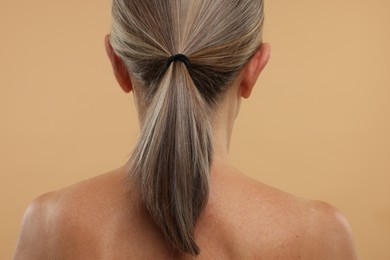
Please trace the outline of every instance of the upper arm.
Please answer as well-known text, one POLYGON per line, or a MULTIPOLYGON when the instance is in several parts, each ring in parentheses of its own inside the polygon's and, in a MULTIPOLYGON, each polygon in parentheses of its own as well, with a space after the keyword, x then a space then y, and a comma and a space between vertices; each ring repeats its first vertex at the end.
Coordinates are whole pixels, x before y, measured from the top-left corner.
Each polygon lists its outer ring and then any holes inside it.
POLYGON ((33 201, 27 208, 24 215, 19 236, 17 243, 16 248, 14 255, 14 260, 25 259, 48 259, 47 248, 49 240, 49 234, 48 230, 49 220, 49 195, 42 195, 33 201))
POLYGON ((308 240, 305 247, 306 252, 311 254, 311 259, 348 260, 353 260, 357 259, 355 251, 350 227, 346 219, 335 207, 323 202, 315 202, 310 208, 309 217, 310 215, 308 230, 308 240))

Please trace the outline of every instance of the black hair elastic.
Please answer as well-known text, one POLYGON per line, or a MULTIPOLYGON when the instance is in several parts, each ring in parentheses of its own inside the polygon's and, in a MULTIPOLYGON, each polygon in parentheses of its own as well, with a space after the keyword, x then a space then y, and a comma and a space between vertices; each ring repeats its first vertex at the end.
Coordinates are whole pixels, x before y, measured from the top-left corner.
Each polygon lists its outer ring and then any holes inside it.
POLYGON ((174 55, 168 58, 166 64, 167 68, 169 67, 172 62, 176 61, 180 61, 184 63, 186 65, 187 69, 190 67, 190 62, 187 56, 183 54, 178 54, 174 55))

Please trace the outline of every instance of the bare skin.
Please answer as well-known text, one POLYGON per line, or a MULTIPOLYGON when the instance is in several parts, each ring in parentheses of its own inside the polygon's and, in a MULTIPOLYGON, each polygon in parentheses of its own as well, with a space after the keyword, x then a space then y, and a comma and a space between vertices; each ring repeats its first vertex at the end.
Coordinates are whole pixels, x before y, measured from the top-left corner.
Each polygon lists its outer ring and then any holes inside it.
MULTIPOLYGON (((246 177, 231 165, 228 158, 228 151, 234 120, 238 112, 241 98, 249 97, 256 80, 269 58, 269 45, 264 44, 242 71, 215 113, 213 125, 215 138, 215 152, 211 175, 211 190, 209 202, 196 227, 196 240, 202 252, 197 259, 316 259, 343 260, 356 259, 349 227, 343 216, 331 205, 321 202, 301 199, 246 177)), ((14 259, 95 259, 193 259, 188 255, 172 253, 160 232, 151 219, 139 199, 137 189, 125 184, 124 180, 126 176, 125 167, 113 171, 63 189, 40 196, 28 208, 25 214, 14 259)), ((139 87, 127 72, 120 60, 113 52, 106 38, 106 49, 113 66, 115 76, 124 91, 128 92, 139 87)))

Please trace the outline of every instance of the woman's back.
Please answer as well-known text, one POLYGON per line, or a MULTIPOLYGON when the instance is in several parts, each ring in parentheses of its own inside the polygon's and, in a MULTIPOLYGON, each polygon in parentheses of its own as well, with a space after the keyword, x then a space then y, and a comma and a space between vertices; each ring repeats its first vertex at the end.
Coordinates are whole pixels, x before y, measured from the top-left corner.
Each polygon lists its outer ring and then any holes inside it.
POLYGON ((244 177, 228 163, 229 146, 234 123, 240 109, 241 99, 249 97, 257 79, 269 59, 270 47, 262 42, 263 0, 196 0, 113 0, 113 25, 111 34, 106 37, 106 49, 118 82, 126 92, 133 91, 141 126, 140 137, 126 166, 113 172, 44 196, 35 201, 27 212, 15 259, 183 259, 197 256, 202 259, 350 259, 354 257, 348 228, 340 215, 331 207, 321 203, 302 200, 244 177))
MULTIPOLYGON (((341 215, 332 207, 324 203, 304 200, 262 184, 243 176, 230 165, 220 164, 212 168, 212 186, 209 203, 197 224, 195 231, 196 240, 201 250, 199 259, 355 259, 348 226, 341 215)), ((173 254, 163 236, 140 201, 138 192, 124 186, 124 167, 59 191, 40 196, 28 209, 25 217, 23 230, 15 259, 193 259, 188 255, 173 254)))

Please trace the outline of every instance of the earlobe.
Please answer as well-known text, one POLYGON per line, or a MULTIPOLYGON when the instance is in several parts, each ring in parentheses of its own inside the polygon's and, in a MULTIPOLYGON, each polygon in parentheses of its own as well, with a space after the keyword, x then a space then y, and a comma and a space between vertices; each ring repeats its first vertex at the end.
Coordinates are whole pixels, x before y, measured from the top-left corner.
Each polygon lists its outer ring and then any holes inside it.
POLYGON ((118 83, 125 92, 128 93, 133 90, 132 89, 132 84, 130 76, 127 69, 125 65, 122 61, 117 55, 114 51, 112 47, 109 39, 109 35, 105 35, 105 48, 108 56, 112 65, 113 71, 118 83))
POLYGON ((270 45, 267 43, 263 43, 261 47, 257 50, 255 54, 247 64, 244 69, 242 76, 242 79, 240 89, 240 93, 243 98, 248 98, 251 94, 253 88, 260 74, 268 63, 270 56, 270 45))

